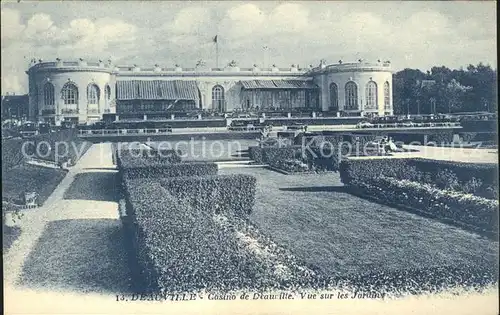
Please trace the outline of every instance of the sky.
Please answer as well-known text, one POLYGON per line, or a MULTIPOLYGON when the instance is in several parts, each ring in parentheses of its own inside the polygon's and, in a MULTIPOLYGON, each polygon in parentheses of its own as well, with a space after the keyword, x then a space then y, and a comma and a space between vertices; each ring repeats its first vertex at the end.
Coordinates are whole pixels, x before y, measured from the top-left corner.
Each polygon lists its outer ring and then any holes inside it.
POLYGON ((215 67, 215 45, 212 40, 216 34, 219 40, 219 67, 234 60, 242 67, 260 66, 268 67, 274 64, 280 67, 318 65, 321 59, 326 59, 327 63, 347 62, 362 59, 367 61, 390 60, 394 71, 409 68, 428 70, 433 66, 461 67, 482 62, 496 68, 496 7, 494 1, 353 1, 309 1, 305 2, 259 1, 244 2, 232 1, 160 1, 154 2, 140 1, 79 1, 7 2, 1 1, 1 92, 27 93, 28 87, 26 71, 32 58, 53 61, 57 58, 73 60, 80 58, 95 61, 110 60, 117 65, 132 65, 172 67, 176 64, 186 67, 194 67, 198 60, 204 60, 209 67, 215 67))

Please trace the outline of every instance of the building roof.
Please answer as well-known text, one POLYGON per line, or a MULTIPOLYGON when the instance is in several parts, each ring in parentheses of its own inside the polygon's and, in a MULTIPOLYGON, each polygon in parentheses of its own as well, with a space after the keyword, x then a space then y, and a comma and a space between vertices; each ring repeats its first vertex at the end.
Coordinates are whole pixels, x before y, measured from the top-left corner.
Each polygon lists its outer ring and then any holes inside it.
POLYGON ((199 97, 199 91, 195 81, 171 80, 172 81, 154 80, 149 81, 141 80, 130 80, 128 81, 117 81, 117 100, 132 100, 136 99, 157 100, 197 100, 199 97))
POLYGON ((309 81, 297 80, 242 80, 241 83, 245 89, 314 89, 319 87, 313 83, 309 81))

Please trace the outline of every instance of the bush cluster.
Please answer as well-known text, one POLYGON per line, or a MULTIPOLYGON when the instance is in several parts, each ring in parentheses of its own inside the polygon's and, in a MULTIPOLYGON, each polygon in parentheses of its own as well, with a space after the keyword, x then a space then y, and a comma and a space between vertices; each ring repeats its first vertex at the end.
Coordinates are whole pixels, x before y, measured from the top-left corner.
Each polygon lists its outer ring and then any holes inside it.
POLYGON ((168 177, 191 176, 195 176, 216 175, 218 170, 217 164, 210 162, 199 162, 179 163, 171 164, 157 161, 139 160, 142 162, 137 162, 136 165, 122 165, 120 171, 123 178, 131 179, 136 178, 157 178, 168 177))
POLYGON ((261 255, 252 250, 253 243, 245 245, 247 235, 249 229, 248 217, 253 207, 256 187, 256 178, 246 175, 217 176, 217 165, 213 163, 167 163, 154 159, 142 157, 120 165, 124 184, 126 217, 122 219, 127 233, 128 242, 133 253, 138 277, 134 282, 141 282, 140 291, 154 290, 164 293, 183 292, 191 292, 200 290, 215 291, 224 291, 242 289, 275 289, 287 285, 291 277, 298 277, 306 272, 291 261, 290 255, 276 249, 265 248, 276 253, 273 259, 261 255), (287 271, 284 275, 277 269, 275 258, 286 264, 287 271))
POLYGON ((67 129, 47 134, 43 134, 25 139, 10 139, 2 141, 2 171, 4 172, 9 169, 20 164, 27 157, 23 156, 23 145, 25 142, 24 149, 26 154, 34 158, 57 162, 61 162, 67 159, 71 159, 73 166, 77 161, 90 148, 91 144, 79 138, 76 130, 67 129), (56 144, 59 143, 58 148, 60 151, 56 157, 56 144), (40 148, 37 153, 37 146, 40 148), (48 146, 46 144, 50 145, 50 151, 48 146), (63 151, 67 148, 67 152, 63 151))
POLYGON ((133 248, 136 253, 141 276, 145 286, 152 290, 164 293, 183 292, 191 292, 204 289, 208 291, 224 291, 242 289, 273 288, 280 285, 279 277, 273 275, 273 267, 267 264, 246 248, 242 247, 232 224, 221 224, 215 219, 218 213, 227 218, 243 216, 247 217, 253 205, 255 190, 255 178, 243 175, 228 176, 184 177, 165 179, 156 182, 149 179, 125 180, 125 191, 127 214, 131 217, 127 224, 133 239, 133 248))
POLYGON ((410 206, 432 214, 440 218, 450 219, 487 230, 495 230, 498 211, 498 202, 480 195, 487 191, 498 193, 495 188, 484 184, 480 178, 491 179, 491 175, 486 175, 487 170, 491 170, 494 165, 447 162, 421 159, 378 159, 374 160, 348 160, 340 162, 340 172, 342 183, 363 190, 368 194, 388 203, 410 206), (461 172, 467 173, 471 177, 465 178, 461 172))
POLYGON ((303 161, 295 159, 291 160, 287 160, 281 161, 276 162, 273 166, 281 170, 283 170, 290 173, 297 173, 310 171, 310 169, 309 165, 304 163, 303 161))
POLYGON ((246 219, 253 209, 256 185, 256 181, 255 177, 241 174, 235 175, 219 175, 205 176, 164 178, 159 180, 160 185, 176 198, 185 202, 194 208, 200 208, 204 212, 210 214, 223 214, 227 216, 237 216, 246 219))
POLYGON ((498 228, 498 201, 449 190, 444 190, 433 187, 429 185, 407 180, 401 180, 389 177, 382 176, 366 182, 358 182, 356 188, 361 189, 366 193, 388 203, 400 204, 423 210, 440 218, 448 219, 474 226, 483 230, 494 231, 498 228))
POLYGON ((11 168, 15 166, 20 164, 24 159, 21 148, 24 140, 20 139, 10 139, 6 140, 2 140, 2 174, 11 168))
POLYGON ((182 152, 173 150, 161 150, 161 151, 154 149, 121 149, 116 151, 117 166, 125 168, 131 168, 140 166, 151 165, 165 164, 180 163, 181 159, 182 152))
POLYGON ((450 189, 466 193, 471 193, 485 198, 494 199, 498 198, 498 168, 497 164, 467 163, 426 159, 420 158, 413 158, 411 159, 384 159, 362 160, 350 160, 342 161, 340 168, 340 173, 342 181, 346 184, 350 184, 350 180, 368 180, 374 177, 383 176, 420 182, 433 185, 438 188, 445 189, 450 189))

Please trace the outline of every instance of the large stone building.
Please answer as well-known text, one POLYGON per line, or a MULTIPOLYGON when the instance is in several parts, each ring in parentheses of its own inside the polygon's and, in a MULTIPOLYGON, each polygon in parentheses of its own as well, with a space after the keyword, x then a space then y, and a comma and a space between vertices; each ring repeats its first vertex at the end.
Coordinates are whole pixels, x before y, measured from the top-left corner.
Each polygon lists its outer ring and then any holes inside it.
POLYGON ((293 65, 287 68, 240 68, 233 62, 224 68, 209 68, 202 66, 194 68, 163 68, 157 65, 149 68, 141 68, 137 66, 114 66, 109 62, 63 61, 58 59, 54 62, 43 62, 33 63, 27 72, 29 76, 29 114, 31 119, 58 122, 64 120, 84 122, 99 120, 105 113, 115 113, 118 119, 127 117, 144 118, 169 118, 171 113, 205 110, 219 112, 245 111, 272 112, 335 112, 343 116, 372 115, 392 115, 392 74, 389 62, 368 63, 364 61, 327 65, 323 60, 319 66, 303 69, 293 65))

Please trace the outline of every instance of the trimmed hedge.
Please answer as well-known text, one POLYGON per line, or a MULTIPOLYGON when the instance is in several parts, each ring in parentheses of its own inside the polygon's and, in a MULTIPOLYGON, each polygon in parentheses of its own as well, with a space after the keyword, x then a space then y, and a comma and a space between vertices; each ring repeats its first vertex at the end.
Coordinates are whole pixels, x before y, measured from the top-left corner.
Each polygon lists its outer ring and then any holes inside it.
POLYGON ((312 170, 319 171, 338 171, 339 167, 339 155, 337 146, 325 145, 323 142, 322 146, 310 147, 306 148, 303 152, 302 160, 309 165, 312 170))
POLYGON ((145 279, 145 286, 152 290, 162 293, 193 292, 204 290, 211 292, 217 292, 242 289, 276 288, 280 285, 279 278, 273 274, 274 267, 265 263, 246 247, 242 247, 231 224, 221 224, 212 215, 208 215, 203 206, 190 206, 195 198, 175 198, 161 184, 147 181, 147 184, 137 184, 141 180, 127 181, 126 188, 127 212, 131 216, 128 226, 132 232, 134 248, 137 252, 138 262, 141 276, 145 279))
POLYGON ((181 163, 181 156, 182 152, 173 150, 163 150, 159 151, 155 149, 120 149, 116 151, 117 153, 116 155, 117 159, 117 165, 122 168, 132 168, 138 166, 153 165, 164 164, 181 163))
POLYGON ((485 190, 489 187, 491 190, 490 194, 485 191, 480 193, 488 195, 494 198, 498 196, 498 191, 495 190, 498 186, 498 165, 490 163, 489 164, 483 163, 469 163, 448 161, 434 160, 420 158, 416 158, 410 160, 410 165, 415 166, 419 171, 430 174, 433 181, 435 181, 438 173, 436 170, 442 170, 446 169, 452 172, 460 183, 466 183, 473 178, 475 178, 481 181, 485 190))
POLYGON ((494 199, 498 198, 498 166, 495 164, 467 163, 426 159, 420 158, 414 158, 410 159, 394 159, 352 160, 341 161, 340 170, 340 174, 343 183, 349 185, 352 180, 364 181, 382 175, 388 177, 393 177, 397 179, 408 180, 427 183, 442 189, 451 189, 467 193, 471 193, 485 198, 494 199))
POLYGON ((8 170, 20 164, 24 159, 21 148, 24 141, 23 139, 9 139, 7 140, 2 140, 2 145, 1 143, 2 149, 2 175, 8 170))
POLYGON ((450 219, 485 230, 493 231, 497 229, 498 201, 490 199, 481 196, 488 193, 498 194, 496 187, 488 186, 476 179, 477 186, 474 191, 470 191, 470 180, 478 178, 487 178, 487 174, 496 165, 460 163, 419 159, 376 159, 374 160, 345 160, 340 163, 340 175, 343 183, 385 202, 391 204, 398 204, 415 208, 441 218, 450 219), (462 181, 458 181, 456 173, 462 173, 462 181))
POLYGON ((158 182, 178 199, 186 202, 192 207, 201 209, 204 213, 221 214, 232 216, 236 215, 242 218, 247 218, 253 209, 256 186, 256 178, 251 176, 240 174, 235 175, 192 177, 163 178, 158 182))
POLYGON ((260 164, 263 163, 262 150, 262 148, 258 146, 249 146, 248 149, 250 159, 254 160, 255 162, 260 164))
POLYGON ((469 194, 465 194, 458 192, 438 189, 428 185, 416 182, 381 176, 365 182, 355 182, 356 189, 360 189, 365 193, 390 204, 399 204, 419 209, 429 213, 440 218, 449 219, 467 224, 488 231, 496 231, 498 228, 498 201, 483 198, 469 194))
POLYGON ((262 158, 264 162, 268 164, 272 164, 279 161, 283 161, 287 160, 294 159, 298 150, 299 153, 302 147, 268 147, 262 148, 262 158))
POLYGON ((169 177, 192 176, 216 175, 218 171, 218 165, 212 162, 198 162, 180 163, 170 164, 156 161, 142 160, 137 159, 136 164, 120 165, 121 171, 123 179, 146 178, 158 178, 169 177))
POLYGON ((2 141, 2 173, 19 164, 27 158, 30 157, 57 162, 61 162, 67 159, 71 159, 74 164, 90 148, 91 144, 79 138, 76 130, 69 129, 47 134, 43 134, 25 139, 11 139, 2 141), (27 156, 23 156, 23 145, 25 142, 24 149, 27 156), (56 157, 56 144, 58 144, 57 150, 59 151, 56 157))

